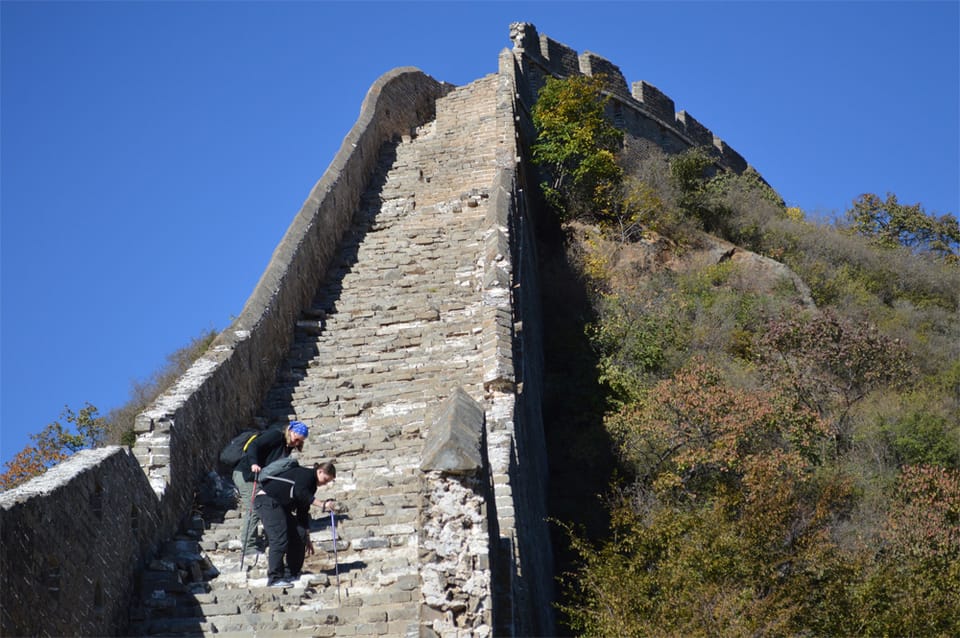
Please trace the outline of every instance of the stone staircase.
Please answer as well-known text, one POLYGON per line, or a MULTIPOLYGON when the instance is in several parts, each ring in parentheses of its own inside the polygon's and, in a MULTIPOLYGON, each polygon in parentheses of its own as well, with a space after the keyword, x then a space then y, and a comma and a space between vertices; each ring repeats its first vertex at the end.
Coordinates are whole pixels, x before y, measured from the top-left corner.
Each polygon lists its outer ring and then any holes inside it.
POLYGON ((313 305, 295 323, 295 341, 259 413, 263 424, 279 424, 295 418, 310 424, 310 435, 300 456, 302 465, 330 459, 337 465, 337 479, 317 494, 338 500, 336 555, 330 518, 315 510, 311 535, 318 553, 307 558, 302 579, 289 589, 266 588, 265 555, 240 567, 240 518, 231 483, 212 471, 198 491, 197 508, 189 523, 139 577, 139 597, 130 612, 131 635, 421 636, 437 611, 422 600, 453 594, 426 591, 419 564, 427 552, 420 538, 424 492, 421 452, 431 411, 458 386, 479 402, 484 398, 482 334, 483 232, 500 140, 495 123, 497 75, 455 89, 437 103, 436 119, 382 149, 379 167, 313 305))

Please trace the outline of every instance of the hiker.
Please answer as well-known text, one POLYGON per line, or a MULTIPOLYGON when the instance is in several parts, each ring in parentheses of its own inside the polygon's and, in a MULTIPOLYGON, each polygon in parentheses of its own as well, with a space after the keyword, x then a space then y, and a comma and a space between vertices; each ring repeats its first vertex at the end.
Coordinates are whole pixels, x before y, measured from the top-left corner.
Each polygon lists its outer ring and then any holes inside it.
POLYGON ((291 421, 287 428, 266 430, 251 441, 233 472, 233 480, 240 494, 241 508, 244 513, 241 529, 242 550, 245 555, 254 555, 264 550, 264 543, 258 539, 257 528, 260 518, 252 504, 254 483, 261 469, 277 459, 288 457, 295 450, 301 451, 309 431, 307 425, 299 421, 291 421))
POLYGON ((335 510, 336 503, 332 498, 321 501, 314 497, 318 487, 324 486, 336 478, 336 470, 332 462, 317 463, 311 468, 301 466, 293 461, 291 467, 267 474, 258 488, 254 503, 265 529, 269 545, 268 558, 268 587, 289 587, 299 578, 305 557, 315 552, 309 533, 311 505, 319 505, 324 512, 335 510))

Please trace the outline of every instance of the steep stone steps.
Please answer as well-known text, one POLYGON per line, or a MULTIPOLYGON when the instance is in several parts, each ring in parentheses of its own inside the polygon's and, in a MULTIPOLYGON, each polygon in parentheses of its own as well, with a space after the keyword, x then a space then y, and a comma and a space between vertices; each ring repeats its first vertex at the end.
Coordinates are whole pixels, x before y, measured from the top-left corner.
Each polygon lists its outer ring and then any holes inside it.
POLYGON ((141 577, 142 596, 131 612, 131 631, 138 635, 273 634, 315 636, 417 636, 434 611, 420 600, 447 597, 441 586, 425 585, 421 580, 419 531, 423 491, 420 458, 425 423, 433 409, 458 385, 479 400, 483 396, 481 334, 484 223, 499 141, 494 123, 496 75, 457 89, 437 103, 437 119, 383 150, 381 165, 312 307, 297 320, 295 341, 260 412, 264 423, 283 423, 294 418, 307 422, 312 430, 299 460, 304 464, 333 459, 338 469, 337 480, 318 494, 338 499, 336 568, 329 517, 315 511, 311 535, 318 552, 306 559, 304 577, 288 590, 266 588, 265 556, 240 570, 240 520, 230 484, 211 473, 197 500, 202 503, 192 522, 141 577))

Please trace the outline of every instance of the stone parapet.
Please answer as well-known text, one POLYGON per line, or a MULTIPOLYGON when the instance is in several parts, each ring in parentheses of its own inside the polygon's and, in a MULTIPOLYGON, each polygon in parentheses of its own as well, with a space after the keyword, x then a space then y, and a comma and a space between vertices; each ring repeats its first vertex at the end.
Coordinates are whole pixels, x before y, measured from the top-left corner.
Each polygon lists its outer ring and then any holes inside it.
POLYGON ((742 174, 748 167, 743 157, 729 145, 685 111, 674 113, 674 101, 647 82, 634 82, 631 90, 618 66, 595 53, 585 52, 579 55, 575 50, 538 33, 534 25, 527 23, 513 23, 510 27, 510 36, 514 46, 513 51, 519 62, 521 80, 518 86, 518 93, 528 111, 536 100, 538 90, 545 84, 547 77, 568 77, 576 75, 600 75, 604 76, 604 90, 612 99, 611 115, 615 124, 629 135, 655 144, 669 154, 675 154, 691 147, 704 147, 715 157, 718 165, 727 170, 742 174), (539 40, 540 47, 533 46, 539 40))
POLYGON ((215 466, 217 450, 239 429, 250 422, 292 340, 291 327, 310 304, 377 164, 381 145, 434 118, 435 100, 452 89, 413 68, 401 68, 384 75, 371 87, 361 107, 359 119, 344 140, 331 165, 317 183, 278 246, 265 271, 237 319, 219 335, 210 348, 167 393, 136 418, 137 443, 133 448, 162 503, 162 530, 171 534, 190 506, 193 482, 207 468, 215 466))
POLYGON ((624 100, 630 100, 633 96, 628 88, 626 80, 618 67, 608 60, 596 54, 589 52, 585 52, 579 56, 580 72, 585 75, 602 77, 605 91, 624 100))
POLYGON ((79 452, 41 476, 11 490, 0 493, 0 633, 4 636, 114 636, 124 626, 133 593, 134 572, 145 554, 152 550, 158 527, 156 498, 142 470, 129 452, 116 446, 79 452))
POLYGON ((674 101, 660 91, 654 86, 645 81, 639 81, 632 84, 632 95, 640 102, 656 117, 665 122, 671 122, 675 117, 675 108, 674 101))

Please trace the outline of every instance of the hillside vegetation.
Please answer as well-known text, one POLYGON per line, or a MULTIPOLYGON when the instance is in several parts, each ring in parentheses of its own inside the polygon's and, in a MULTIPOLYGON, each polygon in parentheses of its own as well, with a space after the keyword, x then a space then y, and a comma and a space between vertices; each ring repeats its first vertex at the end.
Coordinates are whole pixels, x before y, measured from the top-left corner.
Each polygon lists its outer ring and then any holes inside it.
POLYGON ((562 614, 569 631, 586 636, 960 636, 960 266, 960 234, 955 216, 933 218, 918 205, 902 206, 894 196, 861 195, 842 222, 817 224, 789 207, 754 172, 736 176, 717 170, 706 148, 670 157, 629 138, 611 152, 612 125, 598 119, 605 107, 598 81, 549 80, 533 113, 539 136, 533 152, 545 174, 544 192, 563 234, 562 254, 545 250, 548 387, 547 426, 555 488, 551 500, 564 565, 562 614), (603 513, 583 507, 593 488, 603 493, 603 513), (587 134, 575 133, 580 116, 588 121, 587 134))

